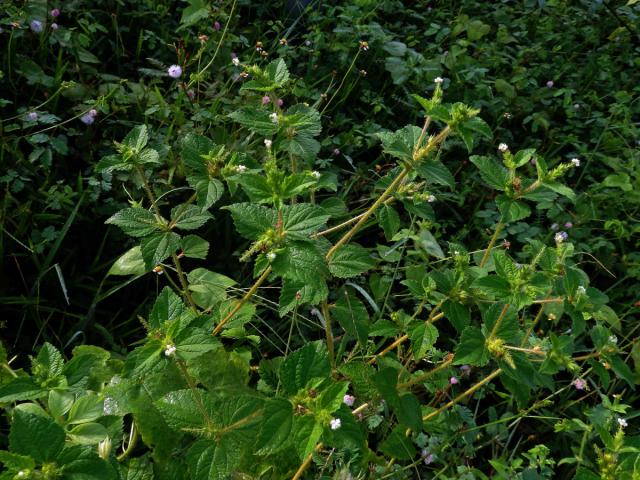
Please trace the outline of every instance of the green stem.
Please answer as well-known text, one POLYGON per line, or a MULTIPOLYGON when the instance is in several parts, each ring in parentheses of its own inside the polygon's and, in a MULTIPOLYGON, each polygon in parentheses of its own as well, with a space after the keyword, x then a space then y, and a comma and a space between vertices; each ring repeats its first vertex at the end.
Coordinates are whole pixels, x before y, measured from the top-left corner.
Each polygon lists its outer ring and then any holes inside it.
POLYGON ((322 312, 324 319, 325 332, 328 352, 331 365, 335 367, 334 341, 332 332, 330 314, 327 301, 325 299, 321 305, 322 312))
POLYGON ((488 340, 494 339, 497 332, 501 324, 505 317, 510 306, 510 304, 505 304, 497 320, 496 321, 488 338, 488 340))
POLYGON ((135 426, 135 423, 132 423, 132 433, 128 444, 126 448, 120 455, 116 456, 117 461, 121 462, 127 458, 136 446, 138 438, 138 432, 135 426))
POLYGON ((489 255, 497 240, 498 236, 501 232, 505 223, 499 222, 496 227, 495 231, 485 252, 482 258, 479 266, 484 267, 489 257, 489 255))

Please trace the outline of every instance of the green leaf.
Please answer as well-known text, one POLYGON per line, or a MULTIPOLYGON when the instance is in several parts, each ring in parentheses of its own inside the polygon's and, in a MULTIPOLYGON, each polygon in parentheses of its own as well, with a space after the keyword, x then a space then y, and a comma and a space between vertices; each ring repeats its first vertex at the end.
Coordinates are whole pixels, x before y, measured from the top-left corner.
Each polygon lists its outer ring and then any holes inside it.
POLYGON ((442 310, 449 321, 458 332, 462 332, 470 323, 471 319, 469 309, 460 303, 448 299, 442 306, 442 310))
POLYGON ((205 224, 208 221, 213 218, 211 214, 205 210, 197 206, 193 205, 182 204, 173 208, 171 212, 171 218, 175 228, 186 230, 193 230, 198 228, 205 224))
POLYGON ((137 160, 139 164, 160 164, 158 151, 150 148, 146 148, 137 156, 137 160))
POLYGON ((125 162, 120 155, 110 155, 108 156, 102 157, 95 167, 96 171, 100 173, 111 173, 115 171, 125 171, 133 169, 135 165, 125 162))
MULTIPOLYGON (((208 138, 194 133, 188 133, 182 141, 181 148, 181 157, 187 167, 192 171, 198 174, 193 179, 209 179, 209 167, 223 162, 225 157, 225 147, 218 145, 208 138)), ((190 181, 190 185, 194 186, 190 181)))
POLYGON ((219 341, 210 334, 201 329, 187 328, 175 339, 176 353, 177 356, 182 359, 188 361, 196 358, 219 347, 220 345, 219 341))
POLYGON ((209 242, 200 237, 196 235, 189 235, 182 238, 181 241, 181 249, 185 256, 189 258, 206 259, 208 253, 209 247, 209 242))
POLYGON ((314 161, 316 156, 320 150, 321 146, 319 142, 308 135, 304 134, 299 134, 289 138, 284 139, 280 144, 281 149, 289 153, 294 156, 302 158, 306 162, 310 163, 314 161))
POLYGON ((308 242, 294 241, 288 244, 286 248, 278 251, 276 257, 271 264, 274 272, 278 275, 284 278, 304 282, 315 283, 318 278, 323 278, 326 274, 326 267, 323 255, 314 244, 308 242))
POLYGON ((248 81, 241 87, 241 91, 252 90, 262 92, 268 92, 284 86, 288 82, 290 75, 285 62, 281 57, 269 63, 263 72, 258 72, 254 78, 248 81))
POLYGON ((529 162, 534 155, 535 155, 536 151, 535 149, 525 149, 517 152, 513 157, 514 169, 522 166, 529 162))
POLYGON ((427 253, 435 257, 440 259, 444 259, 445 255, 437 241, 433 235, 429 230, 425 229, 421 229, 417 238, 416 239, 416 243, 427 253))
POLYGON ((543 185, 553 191, 567 198, 572 202, 575 203, 576 199, 576 196, 572 189, 558 182, 552 181, 544 181, 543 185))
POLYGON ((495 87, 496 91, 504 95, 507 99, 511 99, 515 98, 517 94, 515 89, 510 83, 503 79, 497 79, 495 82, 495 87))
POLYGON ((307 193, 310 188, 317 185, 317 180, 305 173, 298 174, 287 175, 282 182, 280 195, 282 199, 292 198, 298 195, 303 195, 307 193))
POLYGON ((189 283, 189 289, 192 293, 192 298, 198 306, 206 310, 221 302, 227 298, 226 291, 229 287, 235 285, 235 281, 221 274, 202 268, 196 268, 187 275, 189 283))
POLYGON ((519 221, 531 215, 531 209, 526 204, 520 201, 511 199, 505 195, 498 195, 495 200, 501 215, 502 221, 506 223, 519 221))
POLYGON ((83 423, 72 428, 68 432, 68 436, 73 442, 73 443, 85 445, 96 445, 109 436, 109 432, 105 426, 99 423, 83 423))
POLYGON ((275 135, 279 129, 279 124, 273 121, 270 116, 270 112, 265 109, 261 109, 254 107, 244 107, 230 114, 229 117, 257 134, 269 137, 275 135))
POLYGON ((417 360, 422 359, 435 343, 438 337, 438 330, 431 323, 421 322, 412 329, 409 336, 411 343, 414 356, 417 360))
POLYGON ((265 405, 264 416, 255 446, 256 453, 260 455, 269 454, 279 451, 289 444, 294 419, 293 412, 293 406, 289 400, 282 398, 272 398, 265 405))
POLYGON ((507 170, 492 159, 484 156, 477 156, 473 155, 469 159, 479 170, 482 178, 486 184, 492 188, 499 190, 504 191, 509 183, 509 174, 507 170))
POLYGON ((151 327, 156 329, 160 328, 164 328, 167 323, 178 321, 185 318, 189 320, 193 318, 194 314, 185 306, 182 300, 170 287, 166 286, 157 297, 149 317, 149 323, 151 327))
POLYGON ((96 394, 87 394, 79 398, 74 402, 69 414, 67 422, 72 425, 92 422, 104 415, 104 402, 96 394))
POLYGON ((33 371, 34 375, 43 380, 50 380, 62 374, 64 363, 63 357, 60 353, 54 346, 47 342, 45 342, 37 355, 33 371))
POLYGON ((392 207, 388 205, 383 204, 376 214, 379 224, 383 229, 387 241, 390 241, 393 237, 398 231, 401 225, 400 217, 396 210, 392 207))
POLYGON ((388 437, 381 443, 379 447, 382 452, 391 457, 401 460, 413 460, 417 452, 410 438, 405 435, 406 428, 398 425, 394 429, 388 437))
POLYGON ((165 232, 143 238, 141 242, 141 253, 148 271, 176 252, 180 245, 180 236, 174 232, 165 232))
POLYGON ((422 430, 422 421, 421 406, 420 402, 416 396, 410 393, 400 396, 398 408, 395 411, 399 421, 410 428, 414 431, 419 432, 422 430))
POLYGON ((207 209, 214 205, 222 196, 224 193, 224 185, 217 179, 210 179, 206 177, 196 176, 190 176, 186 179, 192 187, 196 190, 197 200, 197 205, 203 209, 207 209))
POLYGON ((296 136, 314 137, 320 134, 322 130, 320 113, 314 108, 306 106, 302 104, 297 104, 288 109, 285 117, 283 121, 284 126, 291 128, 296 132, 296 136))
POLYGON ((378 138, 382 141, 383 151, 401 160, 409 162, 413 162, 413 153, 416 147, 417 142, 421 135, 421 128, 414 126, 407 126, 394 132, 381 132, 377 134, 378 138))
POLYGON ((263 173, 244 172, 234 176, 233 179, 241 186, 252 202, 257 203, 272 203, 277 196, 276 193, 263 173))
POLYGON ((131 130, 123 140, 122 144, 127 146, 131 148, 137 152, 141 152, 146 145, 148 141, 148 130, 146 125, 138 125, 131 130))
POLYGON ((121 276, 138 275, 142 275, 147 271, 144 262, 141 251, 140 246, 133 247, 118 258, 111 267, 107 273, 107 275, 117 275, 121 276))
POLYGON ((479 134, 490 140, 493 138, 493 133, 490 126, 483 120, 479 117, 476 116, 469 119, 464 122, 464 126, 466 129, 479 134))
POLYGON ((375 262, 367 250, 361 246, 356 244, 349 244, 338 247, 329 261, 329 270, 335 276, 341 278, 348 278, 356 276, 369 270, 375 266, 375 262))
POLYGON ((461 337, 455 352, 454 364, 468 364, 474 366, 485 366, 489 361, 490 356, 485 344, 485 338, 480 329, 472 326, 466 328, 462 333, 461 337))
POLYGON ((300 203, 298 204, 290 205, 283 207, 283 228, 288 238, 307 240, 311 234, 312 234, 324 227, 330 215, 324 214, 324 210, 319 206, 306 203, 300 203))
POLYGON ((325 281, 321 278, 317 278, 313 283, 307 283, 285 279, 280 292, 279 307, 279 313, 282 318, 295 308, 304 304, 308 304, 315 305, 327 298, 329 292, 325 281))
POLYGON ((95 447, 91 448, 81 445, 66 446, 56 459, 56 463, 62 467, 61 477, 65 480, 114 480, 119 479, 111 464, 99 457, 95 451, 95 447))
POLYGON ((118 226, 128 235, 134 237, 144 237, 159 231, 163 225, 154 214, 143 208, 128 208, 119 211, 105 222, 107 224, 113 224, 118 226))
POLYGON ((453 176, 446 166, 441 161, 430 159, 428 159, 415 165, 415 169, 419 176, 425 179, 428 183, 433 184, 433 183, 447 186, 451 188, 455 187, 455 180, 453 176))
POLYGON ((472 287, 481 289, 484 292, 496 297, 507 298, 511 293, 511 286, 507 280, 497 275, 489 275, 477 279, 473 282, 472 287))
POLYGON ((6 404, 18 401, 33 400, 47 396, 47 390, 43 389, 32 377, 18 377, 0 386, 0 404, 6 404))
POLYGON ((300 349, 293 352, 284 360, 280 368, 279 373, 285 392, 289 394, 295 394, 300 390, 306 387, 310 380, 315 379, 324 379, 329 377, 331 370, 326 349, 323 342, 310 342, 300 349))
MULTIPOLYGON (((27 456, 20 455, 6 451, 0 449, 0 464, 4 465, 6 470, 13 470, 17 471, 24 470, 31 470, 35 468, 35 461, 31 457, 27 456)), ((12 477, 6 477, 9 478, 14 478, 12 477)))
POLYGON ((304 458, 309 454, 314 451, 322 435, 324 429, 322 423, 312 415, 305 415, 301 417, 295 417, 294 422, 294 427, 292 436, 294 445, 300 459, 304 458))
POLYGON ((9 440, 9 445, 12 452, 29 456, 40 463, 53 461, 62 449, 64 445, 65 435, 64 429, 53 421, 41 408, 34 404, 28 403, 16 406, 13 411, 9 440))
MULTIPOLYGON (((514 343, 518 341, 519 322, 518 321, 516 309, 512 306, 510 306, 500 323, 494 335, 508 343, 514 343)), ((495 303, 485 310, 483 314, 483 330, 487 337, 493 332, 494 326, 499 318, 505 305, 500 303, 495 303)))
POLYGON ((364 348, 367 344, 370 320, 369 315, 364 305, 360 300, 350 293, 350 289, 341 289, 331 314, 338 322, 343 329, 352 337, 358 340, 359 344, 364 348))
POLYGON ((175 430, 188 429, 193 429, 198 430, 204 428, 203 415, 200 409, 200 404, 211 417, 216 409, 215 403, 203 390, 199 390, 195 393, 189 389, 171 391, 155 402, 155 404, 169 426, 175 430))
POLYGON ((232 217, 237 230, 240 235, 250 240, 256 240, 265 232, 270 229, 274 229, 277 222, 277 212, 266 207, 249 203, 240 203, 227 206, 222 208, 231 211, 232 217))
POLYGON ((215 443, 210 440, 199 440, 192 445, 188 451, 186 456, 190 474, 189 478, 193 480, 228 480, 231 474, 237 466, 240 460, 241 455, 236 445, 232 442, 217 442, 215 443))

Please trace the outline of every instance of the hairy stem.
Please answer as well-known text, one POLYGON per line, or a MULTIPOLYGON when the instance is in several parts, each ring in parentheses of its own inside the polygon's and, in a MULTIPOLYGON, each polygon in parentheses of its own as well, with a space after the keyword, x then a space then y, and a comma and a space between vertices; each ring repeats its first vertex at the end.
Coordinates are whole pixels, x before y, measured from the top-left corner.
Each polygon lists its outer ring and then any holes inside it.
MULTIPOLYGON (((310 465, 313 457, 313 452, 309 453, 292 478, 292 480, 299 480, 303 474, 310 465)), ((322 448, 322 442, 316 445, 314 450, 317 451, 322 448)))
POLYGON ((484 267, 489 257, 490 253, 494 246, 497 240, 498 236, 501 232, 505 224, 501 222, 497 224, 495 231, 483 256, 480 263, 479 267, 484 267))

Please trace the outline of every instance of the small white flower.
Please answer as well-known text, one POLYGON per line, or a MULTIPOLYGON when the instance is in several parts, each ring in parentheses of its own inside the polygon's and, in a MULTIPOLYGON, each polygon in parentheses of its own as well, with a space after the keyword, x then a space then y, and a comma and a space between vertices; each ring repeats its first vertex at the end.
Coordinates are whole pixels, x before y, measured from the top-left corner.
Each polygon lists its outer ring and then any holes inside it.
POLYGON ((277 124, 278 122, 278 114, 274 112, 269 115, 269 117, 273 123, 277 124))
POLYGON ((272 147, 272 140, 268 139, 265 139, 264 142, 266 148, 269 149, 272 147))
POLYGON ((433 195, 429 195, 427 199, 427 200, 428 203, 432 203, 436 201, 436 197, 433 195))
POLYGON ((315 171, 311 171, 313 172, 311 173, 314 178, 319 179, 321 176, 320 172, 313 170, 315 171))
POLYGON ((110 438, 111 437, 106 437, 103 441, 99 442, 97 450, 98 454, 102 459, 107 460, 109 457, 111 452, 112 446, 112 442, 110 438))
POLYGON ((440 85, 444 82, 443 78, 438 76, 434 79, 434 83, 438 84, 436 85, 440 85))
POLYGON ((620 427, 623 428, 627 427, 628 426, 628 422, 624 419, 622 418, 618 418, 617 421, 620 427))
POLYGON ((236 167, 236 172, 240 173, 244 173, 247 169, 247 167, 246 166, 241 164, 236 167))
POLYGON ((586 288, 583 286, 578 286, 577 291, 580 294, 586 294, 586 288))
POLYGON ((571 162, 575 167, 579 167, 581 163, 579 159, 577 158, 573 158, 572 157, 571 162))
POLYGON ((554 84, 553 80, 550 80, 546 82, 546 86, 549 88, 551 88, 555 85, 554 84))
POLYGON ((509 150, 509 148, 507 144, 505 143, 500 143, 498 147, 498 150, 503 153, 509 150))
POLYGON ((17 477, 22 478, 26 478, 27 476, 27 472, 23 470, 21 470, 17 473, 17 477))
POLYGON ((274 252, 268 252, 266 255, 267 259, 271 262, 275 260, 276 256, 276 253, 274 252))
POLYGON ((240 66, 240 62, 239 58, 236 57, 232 59, 232 61, 233 65, 237 67, 238 66, 240 66))
POLYGON ((343 398, 343 403, 348 406, 351 407, 352 407, 355 401, 355 397, 351 395, 347 394, 345 394, 343 398))
POLYGON ((176 348, 174 345, 170 344, 165 347, 164 354, 167 357, 169 357, 175 354, 176 350, 176 348))
POLYGON ((568 238, 568 234, 562 230, 554 235, 554 238, 555 242, 559 244, 567 240, 568 238))
POLYGON ((618 340, 616 335, 612 335, 608 337, 608 341, 613 344, 617 344, 618 340))
POLYGON ((330 426, 332 430, 336 430, 340 428, 341 426, 341 420, 338 418, 333 418, 330 422, 330 426))

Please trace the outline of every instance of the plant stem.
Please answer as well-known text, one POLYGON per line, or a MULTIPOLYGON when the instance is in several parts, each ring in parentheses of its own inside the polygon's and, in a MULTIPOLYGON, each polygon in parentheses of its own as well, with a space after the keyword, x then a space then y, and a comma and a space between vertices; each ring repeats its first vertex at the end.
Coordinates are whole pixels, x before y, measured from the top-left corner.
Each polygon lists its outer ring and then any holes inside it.
MULTIPOLYGON (((317 232, 311 235, 312 238, 320 237, 339 230, 357 221, 364 216, 366 212, 364 212, 352 218, 335 226, 319 232, 317 232)), ((387 205, 393 202, 395 198, 391 197, 385 200, 384 204, 387 205)))
POLYGON ((488 338, 488 340, 490 339, 494 339, 495 336, 501 324, 505 317, 510 306, 509 304, 505 304, 501 312, 492 329, 488 338))
POLYGON ((132 423, 131 429, 131 434, 126 448, 121 454, 116 456, 117 461, 121 462, 127 458, 133 450, 137 443, 138 437, 138 432, 135 426, 135 423, 132 423))
POLYGON ((260 286, 268 277, 272 270, 269 266, 262 274, 250 289, 243 297, 240 301, 238 301, 234 307, 215 328, 212 333, 213 337, 221 331, 223 327, 240 309, 256 292, 260 286))
POLYGON ((320 115, 323 115, 324 111, 328 108, 332 101, 337 95, 343 86, 346 79, 353 68, 358 57, 360 55, 361 49, 358 50, 351 63, 347 71, 343 77, 337 89, 334 94, 330 97, 328 102, 327 102, 322 110, 321 109, 320 115))
POLYGON ((503 371, 499 368, 479 382, 475 384, 467 390, 457 396, 452 400, 441 407, 434 411, 429 413, 423 417, 423 421, 427 421, 434 417, 435 417, 444 411, 458 403, 465 398, 469 396, 479 389, 484 385, 488 383, 496 377, 503 371))
POLYGON ((207 425, 207 427, 211 427, 212 423, 211 419, 205 407, 200 394, 200 391, 198 391, 196 382, 193 378, 189 373, 185 364, 182 360, 176 359, 176 364, 181 373, 183 377, 187 383, 193 395, 196 405, 207 425))
POLYGON ((491 251, 497 240, 497 238, 504 226, 505 223, 499 222, 496 227, 495 231, 485 252, 482 258, 479 266, 484 267, 489 257, 491 251))
POLYGON ((398 384, 398 389, 405 388, 409 387, 418 383, 420 383, 439 371, 449 366, 453 362, 454 356, 453 354, 449 354, 445 360, 437 366, 421 375, 401 384, 398 384))
MULTIPOLYGON (((303 462, 295 473, 291 480, 298 480, 303 477, 302 476, 305 471, 309 466, 311 463, 313 456, 313 452, 309 453, 303 462)), ((314 450, 317 451, 322 448, 323 443, 318 443, 320 444, 317 444, 314 450)))
POLYGON ((330 361, 332 367, 335 367, 335 363, 334 342, 332 330, 331 325, 330 314, 327 301, 325 299, 321 305, 322 312, 324 319, 325 332, 328 352, 330 361))
POLYGON ((189 290, 188 284, 180 263, 179 257, 174 253, 172 253, 172 258, 175 265, 182 288, 183 294, 187 300, 190 306, 195 313, 198 313, 198 310, 189 290))

